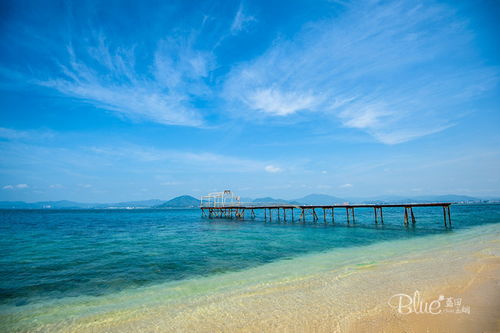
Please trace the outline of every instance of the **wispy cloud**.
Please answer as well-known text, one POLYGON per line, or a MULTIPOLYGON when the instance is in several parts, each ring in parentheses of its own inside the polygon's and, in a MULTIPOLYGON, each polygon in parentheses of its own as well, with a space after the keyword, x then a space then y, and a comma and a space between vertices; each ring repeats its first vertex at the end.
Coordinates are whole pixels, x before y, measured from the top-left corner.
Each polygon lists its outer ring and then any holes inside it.
MULTIPOLYGON (((89 147, 88 151, 101 156, 107 156, 117 158, 124 158, 130 161, 133 160, 143 163, 151 163, 156 162, 161 163, 168 162, 186 166, 195 167, 198 172, 209 170, 212 171, 219 171, 239 173, 240 172, 258 172, 265 169, 268 164, 264 161, 249 159, 245 158, 219 154, 211 152, 205 152, 183 151, 172 149, 164 149, 135 145, 124 145, 120 147, 89 147)), ((274 171, 275 166, 270 166, 274 171)))
POLYGON ((233 34, 241 31, 246 29, 251 22, 256 21, 255 17, 252 16, 247 14, 244 9, 243 2, 240 2, 240 4, 232 22, 230 30, 233 34))
POLYGON ((298 92, 288 92, 280 91, 276 89, 269 88, 267 89, 258 89, 249 95, 245 101, 248 105, 252 105, 255 109, 272 114, 280 116, 284 116, 295 113, 297 111, 309 109, 317 105, 317 101, 315 97, 309 94, 302 94, 298 92))
POLYGON ((266 165, 268 166, 264 166, 266 167, 264 168, 266 172, 271 173, 278 173, 282 171, 282 169, 281 168, 274 165, 266 165))
POLYGON ((54 137, 54 132, 47 130, 20 130, 8 128, 0 128, 0 139, 13 140, 36 140, 50 138, 54 137))
POLYGON ((431 1, 424 5, 416 1, 405 1, 376 2, 364 1, 347 4, 343 14, 330 20, 307 25, 300 34, 291 39, 278 38, 270 49, 261 56, 235 67, 228 76, 223 95, 232 102, 231 109, 242 111, 237 116, 252 118, 260 116, 292 116, 299 114, 319 119, 340 121, 342 126, 365 131, 381 142, 388 144, 399 143, 441 131, 453 125, 456 116, 454 107, 479 96, 499 82, 496 70, 483 66, 476 56, 468 51, 473 36, 467 28, 467 23, 458 19, 454 9, 431 1))
POLYGON ((3 189, 6 190, 20 189, 24 189, 29 188, 29 185, 27 184, 19 184, 15 185, 7 185, 3 186, 3 189))
POLYGON ((175 186, 180 185, 183 183, 176 181, 166 181, 168 182, 164 182, 160 183, 160 185, 167 186, 175 186))
POLYGON ((202 122, 201 114, 191 105, 193 96, 202 96, 206 91, 205 80, 213 66, 213 59, 209 53, 195 50, 188 39, 183 38, 160 41, 151 61, 150 71, 137 71, 134 48, 111 47, 104 36, 100 35, 96 40, 78 47, 67 45, 67 59, 57 59, 60 70, 58 75, 36 81, 39 85, 55 89, 64 94, 95 106, 135 120, 146 120, 169 125, 201 126, 202 122))

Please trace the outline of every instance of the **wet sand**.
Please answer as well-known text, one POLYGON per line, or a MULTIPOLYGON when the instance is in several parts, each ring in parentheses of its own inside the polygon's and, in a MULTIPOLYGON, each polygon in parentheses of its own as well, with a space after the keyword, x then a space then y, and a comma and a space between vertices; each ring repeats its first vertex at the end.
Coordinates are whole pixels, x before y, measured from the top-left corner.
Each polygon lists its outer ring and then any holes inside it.
POLYGON ((461 306, 446 307, 446 302, 442 302, 442 310, 450 311, 437 314, 414 314, 402 315, 383 305, 376 308, 373 315, 369 315, 353 323, 347 331, 358 332, 468 332, 500 332, 500 258, 485 258, 467 267, 468 273, 437 288, 427 294, 427 300, 433 300, 438 299, 440 295, 451 296, 455 299, 460 299, 461 306), (465 307, 469 307, 470 311, 466 313, 462 312, 465 307))
MULTIPOLYGON (((26 321, 32 323, 35 317, 37 324, 35 330, 73 332, 322 332, 499 332, 500 304, 500 232, 496 224, 458 233, 403 240, 300 257, 291 260, 274 263, 239 272, 225 274, 103 297, 87 298, 43 307, 24 314, 26 321), (412 295, 418 290, 425 301, 432 301, 440 296, 461 298, 461 306, 469 306, 470 314, 445 313, 435 314, 400 314, 387 303, 393 295, 402 293, 412 295)), ((441 301, 441 309, 445 310, 445 302, 441 301)))

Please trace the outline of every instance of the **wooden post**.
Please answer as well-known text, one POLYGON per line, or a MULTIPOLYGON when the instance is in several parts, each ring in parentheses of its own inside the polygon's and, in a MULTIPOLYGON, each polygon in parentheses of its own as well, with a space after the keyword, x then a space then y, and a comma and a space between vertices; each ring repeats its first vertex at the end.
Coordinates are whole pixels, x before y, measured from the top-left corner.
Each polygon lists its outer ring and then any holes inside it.
POLYGON ((272 222, 272 210, 270 207, 269 210, 270 222, 272 222))
POLYGON ((411 216, 412 220, 412 224, 415 224, 416 222, 412 207, 410 207, 411 216))
POLYGON ((283 208, 284 221, 286 222, 286 208, 283 208))
POLYGON ((382 206, 381 208, 380 206, 380 212, 381 224, 383 224, 384 223, 383 218, 382 206))
POLYGON ((448 214, 448 219, 450 229, 452 227, 451 220, 450 206, 448 204, 447 208, 448 214))
POLYGON ((377 207, 374 207, 374 213, 375 223, 378 224, 377 215, 377 207))
POLYGON ((280 221, 280 210, 278 206, 277 211, 278 221, 280 221))
POLYGON ((404 212, 404 225, 407 226, 408 224, 408 213, 407 209, 409 208, 405 207, 404 206, 405 211, 404 212))
POLYGON ((334 209, 332 206, 331 211, 332 217, 331 215, 332 221, 332 225, 334 222, 334 209))
POLYGON ((323 209, 324 223, 326 224, 327 223, 326 218, 326 211, 324 207, 323 209))
POLYGON ((444 224, 445 228, 447 227, 447 214, 445 206, 441 207, 443 208, 444 224))
POLYGON ((348 225, 350 223, 349 218, 349 209, 350 208, 346 207, 346 211, 347 221, 348 225))
POLYGON ((292 222, 294 221, 294 209, 292 206, 291 210, 292 222))

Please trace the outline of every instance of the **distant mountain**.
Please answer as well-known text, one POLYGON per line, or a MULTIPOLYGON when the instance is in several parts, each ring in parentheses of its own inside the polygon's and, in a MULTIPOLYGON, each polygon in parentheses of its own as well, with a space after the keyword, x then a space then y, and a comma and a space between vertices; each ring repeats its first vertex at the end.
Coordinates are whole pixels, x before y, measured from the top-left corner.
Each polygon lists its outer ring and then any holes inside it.
POLYGON ((410 197, 390 195, 391 196, 381 196, 369 198, 346 198, 349 202, 354 203, 364 203, 368 204, 379 203, 418 203, 441 202, 449 202, 453 203, 464 202, 480 202, 484 200, 479 198, 469 196, 461 195, 434 195, 418 196, 410 197))
POLYGON ((324 194, 311 194, 304 197, 293 200, 302 204, 307 205, 325 205, 340 204, 346 202, 346 200, 345 199, 332 196, 324 194))
MULTIPOLYGON (((368 198, 352 197, 340 198, 324 194, 311 194, 304 197, 293 200, 276 199, 271 197, 266 197, 254 199, 246 198, 242 202, 305 205, 324 205, 341 204, 347 202, 352 204, 357 203, 365 204, 384 203, 429 203, 427 202, 476 203, 499 202, 500 199, 494 198, 483 199, 464 195, 427 195, 410 197, 391 195, 380 196, 368 198)), ((28 203, 20 201, 0 201, 0 209, 102 209, 125 208, 190 208, 199 207, 200 201, 192 196, 184 195, 172 199, 166 202, 158 199, 112 203, 82 203, 64 200, 58 201, 45 201, 28 203)))
POLYGON ((106 206, 107 207, 153 207, 159 205, 160 205, 165 202, 163 200, 155 199, 150 199, 152 200, 133 201, 127 202, 123 202, 108 204, 101 204, 106 206))
POLYGON ((422 201, 431 202, 474 202, 481 201, 482 199, 475 197, 468 196, 464 195, 455 195, 449 194, 447 195, 442 195, 424 196, 420 196, 414 197, 414 199, 422 201))
POLYGON ((258 198, 253 200, 252 202, 255 203, 264 203, 283 204, 287 204, 298 205, 299 203, 299 202, 292 200, 277 199, 270 197, 265 197, 261 198, 258 198))
POLYGON ((240 200, 240 202, 245 203, 253 202, 253 199, 248 197, 241 197, 240 200))
POLYGON ((164 201, 157 199, 150 200, 125 202, 111 203, 82 203, 64 200, 58 201, 45 201, 29 203, 18 201, 4 201, 0 202, 0 209, 96 209, 119 208, 149 208, 163 203, 164 201))
POLYGON ((31 208, 31 204, 25 202, 19 201, 1 201, 0 204, 0 209, 27 209, 31 208))
POLYGON ((39 207, 36 208, 44 208, 65 209, 93 208, 97 204, 87 203, 81 203, 64 200, 59 200, 61 201, 52 201, 36 202, 31 204, 39 207))
POLYGON ((155 208, 190 208, 199 207, 200 203, 200 200, 188 195, 184 195, 172 199, 160 205, 155 206, 155 208))
POLYGON ((16 201, 17 202, 11 201, 6 201, 0 202, 0 208, 5 209, 37 209, 52 208, 56 209, 75 208, 91 208, 92 204, 84 204, 63 200, 61 201, 49 201, 28 203, 24 202, 16 201))

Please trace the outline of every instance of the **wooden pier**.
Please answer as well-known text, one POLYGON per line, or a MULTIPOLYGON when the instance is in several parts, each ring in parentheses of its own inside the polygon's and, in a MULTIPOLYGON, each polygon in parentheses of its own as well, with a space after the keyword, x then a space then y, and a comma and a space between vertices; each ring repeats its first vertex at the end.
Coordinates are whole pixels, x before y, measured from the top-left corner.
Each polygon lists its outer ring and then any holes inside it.
POLYGON ((278 204, 280 205, 268 204, 221 203, 215 202, 204 206, 202 201, 201 209, 203 217, 212 218, 239 219, 243 220, 247 218, 255 219, 257 210, 263 212, 264 221, 287 221, 287 217, 292 222, 297 219, 302 222, 306 222, 306 216, 311 216, 314 222, 318 222, 322 217, 323 223, 335 223, 336 213, 345 211, 345 220, 348 224, 355 223, 355 209, 368 209, 373 210, 374 224, 384 224, 383 208, 404 208, 403 222, 404 226, 414 225, 416 222, 416 218, 412 208, 419 207, 442 207, 444 224, 445 228, 451 228, 451 216, 450 209, 451 203, 424 203, 402 204, 376 204, 332 205, 298 205, 278 204))

